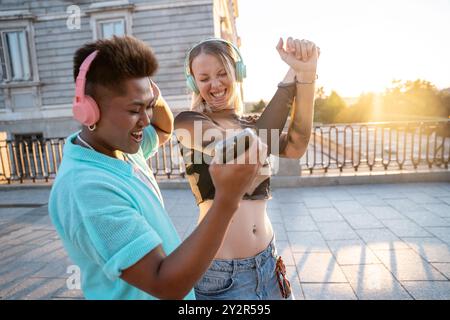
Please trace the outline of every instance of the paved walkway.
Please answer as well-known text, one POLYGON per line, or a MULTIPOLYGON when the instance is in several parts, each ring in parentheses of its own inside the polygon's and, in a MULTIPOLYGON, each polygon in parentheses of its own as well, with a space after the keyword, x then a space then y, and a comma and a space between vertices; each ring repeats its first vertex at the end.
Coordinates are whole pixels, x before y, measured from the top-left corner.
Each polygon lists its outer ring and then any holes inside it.
MULTIPOLYGON (((297 299, 450 299, 450 183, 414 183, 410 184, 395 184, 279 189, 274 190, 268 211, 275 230, 279 249, 284 259, 297 299)), ((66 269, 72 265, 48 218, 46 205, 49 189, 10 190, 0 189, 0 299, 83 299, 81 290, 68 289, 66 282, 70 275, 66 269)), ((190 190, 162 190, 166 206, 181 237, 184 238, 194 229, 197 211, 190 190)))

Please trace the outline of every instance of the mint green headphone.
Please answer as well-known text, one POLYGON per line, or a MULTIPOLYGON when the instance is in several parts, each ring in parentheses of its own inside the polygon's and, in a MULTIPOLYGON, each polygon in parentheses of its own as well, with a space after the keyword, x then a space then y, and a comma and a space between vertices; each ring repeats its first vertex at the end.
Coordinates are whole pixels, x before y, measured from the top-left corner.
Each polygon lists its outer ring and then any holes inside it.
POLYGON ((197 86, 194 78, 191 74, 189 69, 189 58, 192 51, 197 47, 205 42, 216 41, 222 42, 227 44, 234 49, 239 59, 239 60, 235 62, 236 78, 236 82, 242 82, 246 75, 246 67, 243 61, 242 57, 238 48, 232 43, 223 39, 217 38, 208 38, 194 45, 188 52, 186 56, 184 65, 185 69, 185 74, 187 87, 197 94, 200 92, 197 86))

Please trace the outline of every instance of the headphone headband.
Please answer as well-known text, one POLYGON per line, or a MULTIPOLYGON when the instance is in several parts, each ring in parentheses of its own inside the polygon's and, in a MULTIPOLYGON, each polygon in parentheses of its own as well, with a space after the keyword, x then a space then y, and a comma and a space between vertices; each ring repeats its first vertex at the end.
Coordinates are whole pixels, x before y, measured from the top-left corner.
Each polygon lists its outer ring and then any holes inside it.
POLYGON ((93 98, 85 94, 86 76, 90 66, 93 61, 98 54, 98 50, 95 50, 87 56, 80 66, 78 74, 76 79, 75 86, 75 94, 72 111, 75 119, 84 125, 89 126, 96 124, 100 117, 100 111, 97 104, 93 98))
POLYGON ((240 83, 246 76, 246 70, 244 62, 241 54, 239 50, 236 45, 229 41, 220 38, 216 38, 208 38, 201 41, 192 46, 187 53, 184 64, 185 75, 188 87, 195 92, 198 93, 198 89, 195 83, 195 80, 192 75, 190 71, 189 60, 191 53, 194 49, 206 42, 211 42, 215 41, 224 43, 229 45, 236 53, 239 60, 235 62, 236 76, 236 80, 240 83))
POLYGON ((95 50, 85 58, 85 59, 82 63, 79 69, 78 75, 76 79, 75 96, 76 99, 83 99, 85 95, 85 90, 86 76, 90 66, 97 55, 99 50, 95 50))

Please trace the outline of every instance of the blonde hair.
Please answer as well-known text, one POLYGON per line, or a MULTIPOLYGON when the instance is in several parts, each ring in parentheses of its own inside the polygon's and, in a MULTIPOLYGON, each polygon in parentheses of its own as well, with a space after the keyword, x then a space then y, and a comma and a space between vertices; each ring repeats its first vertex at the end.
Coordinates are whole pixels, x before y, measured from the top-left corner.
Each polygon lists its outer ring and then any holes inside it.
MULTIPOLYGON (((216 57, 221 61, 228 76, 232 81, 231 92, 230 98, 227 104, 234 106, 235 113, 239 115, 243 112, 243 104, 240 92, 240 85, 236 80, 236 73, 235 66, 236 58, 233 50, 230 45, 224 42, 212 40, 210 41, 206 41, 201 43, 190 51, 189 58, 189 71, 193 76, 192 67, 192 63, 195 58, 202 53, 212 55, 216 57)), ((209 108, 200 94, 194 92, 192 95, 191 110, 201 112, 208 111, 209 108)))

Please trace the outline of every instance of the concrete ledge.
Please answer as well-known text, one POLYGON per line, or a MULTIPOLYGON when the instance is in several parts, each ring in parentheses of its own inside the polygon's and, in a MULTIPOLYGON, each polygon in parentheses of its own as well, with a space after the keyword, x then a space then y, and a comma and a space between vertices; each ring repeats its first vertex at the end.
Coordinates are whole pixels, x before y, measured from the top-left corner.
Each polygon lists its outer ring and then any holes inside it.
MULTIPOLYGON (((305 187, 324 186, 370 184, 399 183, 430 182, 450 182, 450 170, 438 170, 434 171, 410 171, 380 172, 366 172, 353 174, 343 173, 339 175, 323 174, 296 176, 272 176, 271 181, 271 186, 275 188, 305 187)), ((11 184, 4 184, 0 185, 0 192, 12 190, 43 189, 52 187, 52 181, 45 183, 46 182, 33 183, 29 182, 22 184, 16 182, 11 184)), ((163 180, 157 179, 160 189, 190 189, 187 179, 177 179, 163 180)))
POLYGON ((303 187, 322 186, 345 185, 397 183, 431 182, 450 182, 450 171, 442 170, 443 171, 425 172, 410 171, 394 172, 375 172, 360 174, 325 175, 301 176, 296 177, 292 176, 273 176, 271 180, 271 186, 275 188, 303 187))

